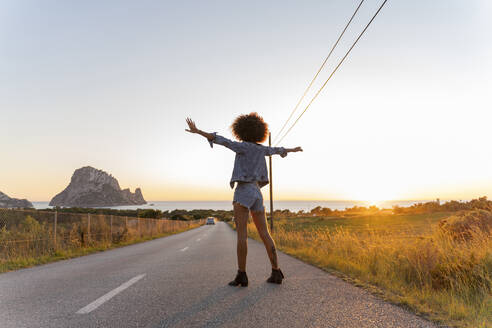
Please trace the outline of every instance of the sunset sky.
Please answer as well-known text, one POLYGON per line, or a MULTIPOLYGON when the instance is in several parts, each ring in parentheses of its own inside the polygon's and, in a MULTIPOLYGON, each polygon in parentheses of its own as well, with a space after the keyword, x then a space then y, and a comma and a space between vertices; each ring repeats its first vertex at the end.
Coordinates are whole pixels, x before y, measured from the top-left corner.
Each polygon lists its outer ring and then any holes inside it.
MULTIPOLYGON (((257 111, 265 118, 275 136, 360 0, 279 1, 41 1, 7 0, 0 2, 0 191, 14 197, 46 202, 67 186, 74 169, 90 165, 113 174, 124 188, 141 187, 146 200, 230 200, 233 194, 228 184, 235 154, 219 145, 211 149, 205 139, 185 132, 185 117, 191 116, 201 129, 231 137, 229 126, 238 114, 257 111)), ((277 200, 363 200, 368 201, 406 199, 467 199, 492 194, 492 81, 492 3, 487 0, 390 0, 338 72, 282 144, 287 147, 302 146, 305 152, 274 158, 274 184, 277 200)), ((367 0, 313 90, 317 89, 374 13, 381 1, 367 0)))

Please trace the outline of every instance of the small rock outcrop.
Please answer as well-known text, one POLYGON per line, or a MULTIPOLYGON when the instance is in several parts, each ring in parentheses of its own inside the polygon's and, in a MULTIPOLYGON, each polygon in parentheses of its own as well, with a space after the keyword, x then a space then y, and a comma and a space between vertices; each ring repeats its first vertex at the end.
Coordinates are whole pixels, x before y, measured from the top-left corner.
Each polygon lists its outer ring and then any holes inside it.
POLYGON ((138 187, 133 194, 129 189, 121 190, 118 181, 111 175, 101 170, 88 166, 77 169, 73 174, 70 183, 62 192, 53 197, 49 204, 50 206, 73 207, 102 207, 111 206, 134 205, 142 205, 147 203, 143 197, 141 190, 138 187))
POLYGON ((32 203, 26 199, 20 199, 12 198, 8 196, 4 193, 0 191, 0 208, 32 208, 34 207, 32 203))

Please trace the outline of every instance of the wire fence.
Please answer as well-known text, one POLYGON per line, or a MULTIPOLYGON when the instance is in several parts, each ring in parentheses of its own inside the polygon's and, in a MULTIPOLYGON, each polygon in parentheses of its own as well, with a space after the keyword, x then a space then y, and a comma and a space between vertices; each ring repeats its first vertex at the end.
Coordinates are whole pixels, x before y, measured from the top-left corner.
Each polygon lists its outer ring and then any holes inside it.
POLYGON ((0 209, 0 261, 7 261, 15 259, 51 255, 60 250, 69 250, 87 247, 107 246, 136 240, 148 237, 155 237, 187 230, 203 224, 206 220, 183 221, 163 219, 155 219, 92 214, 69 213, 52 211, 43 211, 8 209, 0 209))

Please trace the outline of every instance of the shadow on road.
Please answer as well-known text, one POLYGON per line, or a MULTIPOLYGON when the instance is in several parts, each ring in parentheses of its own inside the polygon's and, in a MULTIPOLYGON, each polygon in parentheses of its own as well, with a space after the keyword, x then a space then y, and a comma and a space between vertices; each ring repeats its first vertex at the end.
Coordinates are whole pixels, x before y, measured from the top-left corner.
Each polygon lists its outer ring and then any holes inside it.
POLYGON ((250 308, 264 297, 277 291, 282 286, 268 284, 266 282, 253 289, 251 287, 245 288, 239 287, 225 286, 218 288, 210 294, 182 311, 162 320, 156 327, 177 327, 181 326, 186 327, 194 326, 205 327, 218 327, 231 320, 239 314, 250 308), (216 308, 216 303, 221 303, 232 304, 228 307, 216 308), (225 302, 226 299, 230 299, 225 302))

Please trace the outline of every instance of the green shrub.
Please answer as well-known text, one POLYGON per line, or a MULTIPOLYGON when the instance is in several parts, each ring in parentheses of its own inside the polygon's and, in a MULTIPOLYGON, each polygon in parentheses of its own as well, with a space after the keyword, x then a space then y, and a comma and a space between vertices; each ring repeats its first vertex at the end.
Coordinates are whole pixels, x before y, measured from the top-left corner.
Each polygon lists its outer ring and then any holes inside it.
POLYGON ((40 232, 42 228, 38 221, 31 216, 29 215, 25 217, 25 218, 20 224, 21 228, 24 232, 29 233, 34 235, 40 233, 40 232))

